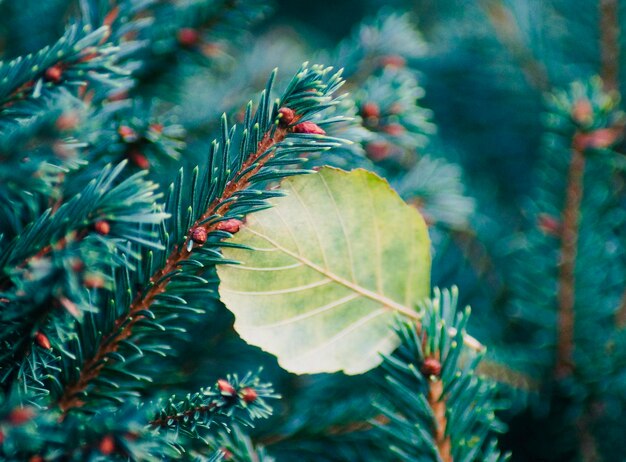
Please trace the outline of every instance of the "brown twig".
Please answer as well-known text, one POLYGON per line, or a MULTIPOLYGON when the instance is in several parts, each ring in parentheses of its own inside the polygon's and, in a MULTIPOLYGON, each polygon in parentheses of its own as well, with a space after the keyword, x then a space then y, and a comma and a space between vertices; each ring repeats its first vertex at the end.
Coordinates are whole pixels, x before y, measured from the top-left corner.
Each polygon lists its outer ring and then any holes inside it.
POLYGON ((474 270, 478 278, 484 280, 492 289, 494 299, 501 297, 505 289, 502 279, 492 258, 487 248, 479 239, 475 230, 469 228, 467 229, 452 230, 450 234, 463 253, 464 259, 474 270))
POLYGON ((549 77, 547 71, 542 63, 535 58, 530 50, 523 42, 519 28, 513 19, 511 14, 507 7, 499 1, 487 0, 485 8, 486 13, 493 26, 496 33, 499 39, 507 48, 513 56, 519 62, 527 81, 534 87, 542 91, 547 91, 550 87, 549 77))
MULTIPOLYGON (((330 426, 327 430, 327 434, 332 435, 341 435, 350 433, 366 431, 371 430, 375 426, 369 421, 357 421, 342 425, 336 425, 330 426)), ((381 425, 387 425, 390 421, 385 415, 381 414, 375 416, 372 420, 381 425)))
POLYGON ((158 419, 151 420, 148 424, 154 427, 162 427, 169 426, 171 422, 177 422, 189 417, 193 416, 196 412, 203 413, 207 413, 213 410, 217 405, 217 403, 211 403, 207 405, 198 406, 191 409, 178 414, 169 415, 158 419))
POLYGON ((594 420, 594 415, 592 403, 587 403, 582 415, 578 419, 576 426, 578 432, 580 448, 580 454, 582 462, 601 462, 602 460, 596 439, 591 428, 594 420))
POLYGON ((513 369, 502 363, 493 360, 483 359, 477 366, 476 371, 478 374, 483 375, 494 381, 494 382, 506 384, 513 388, 530 392, 535 392, 539 391, 539 384, 537 380, 528 375, 513 369))
MULTIPOLYGON (((90 382, 94 380, 99 375, 105 364, 105 359, 111 353, 117 351, 121 342, 131 336, 134 325, 146 316, 136 314, 142 311, 149 310, 156 297, 165 291, 171 278, 164 277, 176 270, 180 263, 188 258, 191 253, 185 244, 174 248, 168 257, 165 266, 158 270, 150 279, 151 287, 143 294, 139 293, 130 306, 128 312, 116 320, 115 327, 123 326, 120 330, 116 329, 103 337, 93 357, 86 360, 82 366, 78 379, 72 384, 68 385, 58 403, 60 408, 65 412, 72 408, 79 407, 85 403, 76 396, 86 389, 90 382)), ((252 169, 240 177, 238 181, 227 184, 223 194, 211 203, 204 214, 193 224, 187 234, 189 236, 194 228, 202 226, 208 233, 216 229, 217 223, 199 225, 208 218, 218 213, 225 214, 233 203, 227 200, 248 186, 251 178, 272 158, 274 154, 268 154, 252 169)), ((259 143, 256 150, 243 164, 240 171, 244 172, 256 162, 270 149, 285 138, 289 129, 278 127, 272 137, 268 132, 259 143)))
POLYGON ((600 30, 601 74, 606 89, 610 90, 614 90, 618 89, 619 77, 619 56, 620 52, 619 41, 619 22, 618 17, 619 5, 617 0, 600 0, 600 22, 599 26, 600 30))
POLYGON ((443 381, 439 378, 430 378, 428 384, 428 402, 433 412, 435 428, 433 430, 433 434, 440 458, 442 462, 453 462, 451 450, 451 442, 450 438, 446 433, 447 426, 446 407, 446 402, 443 391, 443 381))
POLYGON ((580 209, 583 193, 583 184, 585 165, 584 148, 580 146, 579 138, 583 135, 577 132, 574 137, 571 151, 572 155, 568 175, 565 203, 562 215, 561 244, 558 283, 558 311, 557 354, 555 372, 558 377, 568 376, 573 370, 574 327, 575 279, 575 267, 577 251, 580 215, 580 209))
MULTIPOLYGON (((347 434, 369 431, 374 428, 373 421, 380 425, 386 425, 390 422, 389 418, 382 414, 378 414, 369 421, 359 421, 349 422, 344 424, 332 425, 325 429, 324 434, 326 436, 339 436, 347 434)), ((268 435, 261 438, 256 442, 264 446, 274 445, 290 438, 291 434, 276 434, 274 435, 268 435)))

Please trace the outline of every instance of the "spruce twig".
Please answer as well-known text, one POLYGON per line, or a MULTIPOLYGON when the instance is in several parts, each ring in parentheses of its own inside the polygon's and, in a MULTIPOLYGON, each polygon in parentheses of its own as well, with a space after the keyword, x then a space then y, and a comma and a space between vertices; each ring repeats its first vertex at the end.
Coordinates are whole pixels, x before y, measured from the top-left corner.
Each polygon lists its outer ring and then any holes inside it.
POLYGON ((444 388, 442 380, 438 378, 429 378, 427 400, 433 412, 434 418, 434 422, 433 434, 440 458, 442 462, 453 462, 451 451, 451 442, 450 437, 447 433, 446 400, 444 393, 444 388))
POLYGON ((580 437, 580 454, 583 462, 601 462, 602 460, 599 451, 597 442, 591 430, 592 416, 588 405, 581 416, 578 420, 577 425, 578 433, 580 437))
MULTIPOLYGON (((117 351, 120 343, 131 336, 134 325, 146 316, 138 313, 149 310, 156 296, 164 292, 171 280, 166 276, 175 271, 182 261, 186 260, 192 252, 184 244, 174 248, 166 261, 166 265, 153 274, 150 279, 151 287, 147 292, 138 294, 132 303, 127 313, 117 320, 116 325, 124 327, 119 331, 114 331, 103 337, 95 354, 82 365, 80 375, 77 381, 66 388, 58 403, 60 408, 65 412, 72 408, 79 407, 84 403, 76 396, 81 392, 97 377, 104 366, 104 358, 111 353, 117 351)), ((208 233, 217 230, 218 222, 202 223, 212 216, 218 214, 224 215, 233 204, 231 200, 236 194, 244 190, 249 186, 251 178, 262 169, 267 162, 272 159, 273 154, 265 155, 268 151, 272 149, 285 138, 291 129, 278 126, 271 129, 267 132, 259 143, 255 152, 251 154, 244 163, 236 176, 238 180, 227 185, 222 195, 215 199, 209 206, 204 214, 189 228, 187 236, 191 236, 193 230, 201 226, 208 233)), ((294 122, 299 119, 295 117, 294 122)))
POLYGON ((523 373, 513 369, 506 364, 500 361, 495 361, 487 359, 483 359, 477 367, 476 370, 479 374, 487 377, 496 382, 508 385, 513 388, 519 390, 523 390, 527 392, 538 392, 540 388, 539 381, 528 374, 523 373))
POLYGON ((542 91, 547 91, 550 87, 550 83, 548 74, 543 64, 533 55, 531 50, 523 43, 520 30, 507 7, 499 0, 494 1, 488 0, 485 9, 487 15, 492 24, 499 39, 508 49, 518 62, 528 82, 534 87, 542 91))
POLYGON ((580 215, 580 209, 583 193, 583 183, 585 167, 584 147, 581 146, 579 140, 581 133, 577 131, 574 136, 571 151, 572 155, 568 175, 565 204, 562 213, 561 248, 560 255, 558 285, 558 327, 557 356, 555 368, 556 375, 560 377, 569 375, 573 370, 574 327, 575 281, 575 268, 577 251, 580 215))
POLYGON ((620 53, 619 40, 619 5, 617 0, 600 0, 600 25, 599 23, 600 35, 601 69, 600 74, 607 90, 617 90, 619 82, 619 57, 620 53))
POLYGON ((218 423, 224 424, 234 416, 237 420, 245 425, 251 425, 253 419, 266 418, 271 414, 271 409, 265 402, 269 399, 275 399, 281 396, 276 395, 270 385, 262 383, 256 375, 248 374, 240 380, 237 376, 229 376, 225 379, 219 379, 214 387, 202 388, 199 392, 187 395, 181 399, 172 396, 162 404, 153 419, 148 422, 153 429, 165 429, 188 432, 192 435, 196 434, 198 427, 207 429, 218 423))
MULTIPOLYGON (((321 436, 328 436, 332 437, 369 431, 375 428, 374 423, 378 426, 382 426, 387 425, 390 421, 388 417, 381 413, 379 413, 371 419, 367 421, 360 420, 341 424, 332 425, 326 428, 321 432, 321 436)), ((293 435, 286 433, 279 433, 275 434, 270 434, 259 438, 257 443, 265 447, 277 444, 287 440, 293 441, 293 435)))

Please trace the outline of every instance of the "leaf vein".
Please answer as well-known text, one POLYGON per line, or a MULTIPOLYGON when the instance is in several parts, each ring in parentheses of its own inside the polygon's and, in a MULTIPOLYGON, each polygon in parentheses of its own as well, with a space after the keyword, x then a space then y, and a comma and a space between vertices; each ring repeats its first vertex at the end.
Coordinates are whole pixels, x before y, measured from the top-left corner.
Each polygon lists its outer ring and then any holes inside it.
POLYGON ((350 265, 350 269, 353 283, 358 284, 354 267, 354 261, 351 243, 348 234, 347 229, 338 205, 323 175, 318 173, 317 177, 320 178, 324 187, 327 192, 328 196, 332 202, 334 210, 339 222, 342 229, 349 261, 350 265))
POLYGON ((286 289, 279 289, 268 291, 242 291, 230 289, 226 287, 222 288, 223 291, 233 294, 248 295, 278 295, 297 292, 302 291, 313 288, 319 287, 333 281, 329 278, 326 278, 319 281, 301 286, 285 288, 286 289))
POLYGON ((278 321, 270 324, 249 326, 242 325, 242 327, 257 328, 270 328, 281 327, 324 313, 332 309, 356 299, 360 297, 360 294, 353 293, 347 296, 320 307, 314 309, 300 315, 278 321))
POLYGON ((367 182, 367 178, 363 176, 363 181, 365 184, 365 188, 370 198, 372 206, 370 207, 366 207, 369 211, 370 218, 372 223, 372 227, 374 230, 376 246, 376 258, 377 262, 375 266, 375 270, 377 287, 379 293, 384 295, 383 281, 381 275, 381 268, 382 264, 381 257, 381 248, 380 235, 376 218, 378 210, 375 198, 369 185, 367 182))
POLYGON ((324 263, 324 267, 327 268, 329 267, 327 259, 321 239, 319 235, 317 227, 313 220, 311 216, 309 207, 307 205, 302 199, 296 188, 292 188, 291 191, 295 197, 301 205, 304 212, 306 216, 307 220, 310 224, 319 246, 322 259, 324 263))
MULTIPOLYGON (((304 265, 300 262, 296 262, 296 263, 289 265, 274 267, 254 267, 242 265, 226 265, 232 268, 244 270, 255 271, 278 271, 297 268, 304 265)), ((276 251, 275 247, 272 251, 276 251)), ((257 249, 252 249, 255 250, 257 249)))
POLYGON ((295 356, 293 360, 316 353, 327 348, 348 335, 352 332, 387 312, 383 307, 379 309, 375 310, 351 324, 334 336, 327 339, 316 347, 295 356))
POLYGON ((374 300, 380 303, 385 307, 396 311, 403 314, 408 317, 414 319, 419 320, 420 316, 417 312, 381 294, 378 294, 341 277, 323 268, 309 260, 305 257, 282 246, 271 238, 251 228, 247 228, 249 232, 265 240, 279 250, 308 266, 314 270, 320 273, 339 284, 343 285, 367 298, 374 300))

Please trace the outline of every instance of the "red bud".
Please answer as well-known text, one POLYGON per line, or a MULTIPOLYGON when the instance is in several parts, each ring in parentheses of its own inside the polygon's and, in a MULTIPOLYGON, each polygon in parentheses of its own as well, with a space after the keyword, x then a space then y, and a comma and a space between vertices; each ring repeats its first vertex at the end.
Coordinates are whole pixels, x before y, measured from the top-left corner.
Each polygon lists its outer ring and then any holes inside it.
POLYGON ((434 376, 438 377, 440 375, 442 367, 440 361, 432 357, 428 357, 430 358, 425 358, 420 370, 426 377, 434 376))
POLYGON ((104 455, 109 455, 113 453, 115 449, 115 442, 112 436, 110 435, 106 435, 100 442, 99 447, 99 451, 104 455))
POLYGON ((179 43, 183 46, 187 47, 191 47, 197 44, 200 39, 200 35, 198 31, 192 28, 183 28, 178 31, 177 39, 179 43))
POLYGON ((195 243, 199 244, 203 244, 206 242, 207 238, 207 232, 205 228, 201 227, 195 227, 192 231, 191 236, 191 238, 195 243))
POLYGON ((391 105, 388 110, 391 114, 398 114, 402 113, 404 109, 402 104, 400 103, 395 103, 391 105))
POLYGON ((66 297, 60 297, 58 300, 61 305, 73 316, 75 317, 79 317, 80 313, 75 303, 70 300, 66 297))
POLYGON ((155 132, 159 134, 162 133, 163 129, 164 128, 162 124, 158 123, 155 123, 150 125, 150 129, 155 132))
POLYGON ((139 438, 139 434, 137 432, 133 431, 129 431, 124 434, 125 438, 130 441, 135 441, 139 438))
POLYGON ((202 45, 202 51, 205 56, 211 57, 215 57, 219 55, 222 51, 222 48, 219 44, 215 43, 206 43, 202 45))
POLYGON ((258 397, 257 391, 252 388, 248 387, 242 390, 242 396, 245 402, 248 403, 253 403, 258 397))
POLYGON ((26 407, 14 408, 9 415, 9 422, 13 425, 21 425, 31 420, 34 415, 34 411, 30 408, 26 407))
POLYGON ((613 145, 617 141, 621 134, 621 129, 617 127, 612 127, 610 128, 600 129, 587 133, 578 133, 574 138, 574 147, 581 150, 588 148, 607 148, 613 145))
POLYGON ((67 112, 60 115, 57 119, 55 124, 57 129, 62 131, 66 131, 74 129, 78 124, 80 120, 76 112, 67 112))
POLYGON ((591 122, 593 118, 593 108, 589 100, 585 99, 578 99, 574 104, 571 111, 572 117, 574 121, 580 124, 585 124, 591 122))
POLYGON ((390 144, 385 141, 374 141, 367 144, 366 149, 367 154, 369 158, 376 162, 383 160, 391 155, 392 150, 390 144))
POLYGON ((52 349, 51 344, 49 340, 46 335, 41 332, 37 332, 34 338, 36 343, 41 347, 48 350, 52 349))
POLYGON ((85 287, 94 289, 103 288, 104 286, 104 279, 100 276, 96 274, 88 274, 83 277, 83 283, 85 287))
POLYGON ((228 232, 234 234, 239 231, 240 227, 243 223, 237 219, 228 219, 220 222, 216 225, 216 229, 228 232))
POLYGON ((326 133, 323 129, 316 124, 312 122, 304 122, 297 124, 294 128, 295 133, 318 134, 322 135, 326 133))
POLYGON ((281 126, 285 127, 291 124, 294 120, 296 116, 296 115, 295 111, 287 107, 281 107, 278 112, 279 118, 279 122, 281 126))
POLYGON ((108 98, 111 101, 120 101, 124 100, 128 98, 128 92, 125 90, 120 90, 111 93, 108 98))
POLYGON ((124 142, 129 143, 131 143, 137 141, 139 137, 138 136, 135 130, 128 126, 123 125, 118 128, 118 133, 124 142))
POLYGON ((219 389, 222 394, 230 395, 232 396, 236 394, 236 390, 234 388, 227 380, 223 379, 218 379, 217 384, 219 389))
POLYGON ((538 215, 537 223, 538 227, 546 234, 555 236, 559 236, 561 231, 561 222, 554 217, 544 213, 538 215))
POLYGON ((387 125, 383 127, 383 130, 390 135, 394 136, 398 136, 402 135, 405 131, 405 129, 402 125, 394 123, 387 125))
POLYGON ((145 170, 149 169, 150 163, 146 156, 142 152, 137 149, 132 148, 128 153, 127 156, 130 161, 138 167, 145 170))
POLYGON ((396 55, 388 55, 388 56, 381 57, 380 62, 382 66, 388 66, 397 68, 401 68, 405 66, 406 64, 406 60, 402 56, 396 55))
POLYGON ((380 109, 378 105, 376 103, 372 102, 367 102, 362 105, 361 109, 361 113, 362 117, 366 118, 375 117, 379 117, 380 115, 380 109))
POLYGON ((60 82, 62 76, 63 70, 61 66, 57 64, 47 68, 44 74, 45 78, 49 81, 56 83, 60 82))
POLYGON ((84 269, 85 266, 83 261, 79 259, 76 259, 76 260, 72 262, 71 267, 72 271, 76 273, 81 273, 84 269))
POLYGON ((94 228, 96 232, 102 235, 108 235, 110 232, 110 223, 104 220, 100 220, 102 221, 99 221, 94 224, 94 228))

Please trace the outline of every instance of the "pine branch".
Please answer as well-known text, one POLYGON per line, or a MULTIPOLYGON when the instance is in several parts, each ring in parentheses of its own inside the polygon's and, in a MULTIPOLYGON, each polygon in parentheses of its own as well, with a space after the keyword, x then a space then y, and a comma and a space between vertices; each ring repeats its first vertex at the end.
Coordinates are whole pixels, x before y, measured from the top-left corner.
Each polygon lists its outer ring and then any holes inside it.
POLYGON ((8 110, 3 111, 0 124, 0 201, 3 205, 0 215, 0 232, 4 233, 4 239, 11 239, 28 223, 42 212, 41 208, 47 206, 51 207, 60 200, 63 183, 69 174, 85 164, 78 154, 82 146, 80 142, 71 136, 67 126, 78 120, 83 105, 78 99, 59 88, 59 91, 48 93, 39 98, 17 103, 8 110))
POLYGON ((130 400, 114 411, 101 410, 96 414, 76 413, 62 417, 58 409, 47 407, 49 397, 44 396, 31 405, 24 405, 21 393, 0 394, 0 433, 3 443, 0 447, 0 460, 76 460, 130 460, 140 462, 157 462, 161 460, 181 460, 212 462, 222 461, 230 451, 243 461, 248 447, 253 454, 248 437, 241 432, 239 426, 252 426, 254 420, 267 418, 272 412, 268 400, 279 398, 268 384, 261 382, 256 374, 249 373, 240 379, 236 376, 228 376, 228 380, 219 380, 215 386, 187 396, 179 402, 174 396, 164 403, 140 403, 135 399, 130 400), (192 458, 194 443, 203 457, 192 458), (222 432, 232 435, 227 438, 222 432), (205 413, 203 407, 209 408, 205 413))
POLYGON ((165 64, 166 60, 178 59, 178 54, 183 51, 190 52, 210 65, 210 61, 223 52, 221 48, 224 43, 239 35, 263 15, 268 7, 265 3, 259 1, 225 0, 214 1, 202 0, 193 0, 188 2, 180 3, 161 2, 154 9, 155 23, 139 33, 139 39, 147 41, 154 45, 143 54, 137 53, 134 57, 141 63, 134 75, 143 80, 151 80, 163 73, 171 67, 165 64))
MULTIPOLYGON (((87 165, 84 159, 79 158, 77 151, 85 147, 84 143, 68 136, 70 131, 77 133, 76 127, 80 121, 76 111, 96 107, 102 109, 100 104, 112 88, 120 89, 129 87, 128 69, 120 67, 120 60, 135 44, 127 41, 122 44, 114 44, 111 38, 112 29, 110 25, 120 13, 120 8, 116 7, 100 18, 96 11, 101 12, 103 3, 98 2, 80 2, 80 18, 65 28, 64 35, 53 44, 33 53, 0 63, 0 131, 8 141, 8 136, 30 142, 24 149, 8 143, 6 151, 14 157, 21 156, 15 162, 24 161, 26 165, 17 165, 21 171, 37 169, 33 174, 16 175, 3 185, 9 192, 27 190, 38 195, 27 201, 34 202, 41 195, 54 210, 62 203, 61 194, 66 177, 87 165), (33 138, 33 129, 41 125, 41 121, 47 121, 63 138, 58 140, 50 139, 54 132, 48 129, 47 136, 38 143, 33 138), (59 114, 59 109, 64 109, 65 113, 59 114), (41 183, 48 187, 42 189, 41 183)), ((10 196, 17 202, 27 202, 18 192, 10 196)), ((134 6, 128 1, 124 6, 124 12, 134 10, 134 6)), ((125 27, 127 32, 135 27, 135 23, 127 23, 125 27)), ((40 210, 34 209, 32 215, 39 214, 40 210)))
POLYGON ((576 298, 576 270, 581 213, 586 165, 586 156, 595 150, 605 149, 615 144, 622 131, 623 123, 619 114, 614 115, 615 120, 598 115, 598 119, 608 126, 604 128, 593 125, 595 115, 588 99, 580 98, 571 104, 570 115, 576 128, 572 137, 563 208, 561 213, 560 236, 560 253, 557 302, 558 306, 557 347, 555 373, 558 378, 571 375, 575 366, 573 360, 576 298))
POLYGON ((254 462, 275 462, 275 459, 267 454, 264 448, 256 445, 235 425, 231 432, 222 432, 215 441, 215 446, 223 458, 219 459, 221 461, 254 462))
POLYGON ((538 392, 540 384, 538 380, 528 375, 513 369, 502 361, 485 359, 477 366, 477 372, 482 375, 498 383, 505 384, 515 390, 520 390, 524 392, 538 392))
MULTIPOLYGON (((316 434, 315 438, 333 437, 363 432, 367 432, 375 428, 375 425, 385 425, 389 423, 389 419, 381 413, 369 420, 358 420, 345 423, 332 425, 324 429, 320 434, 316 434)), ((287 440, 298 440, 289 433, 266 434, 257 441, 264 446, 268 446, 275 445, 287 440)))
POLYGON ((118 161, 126 158, 134 168, 154 172, 171 167, 174 161, 180 160, 181 154, 186 147, 185 139, 187 134, 185 129, 175 121, 177 114, 173 111, 164 110, 163 105, 147 99, 137 98, 110 102, 100 109, 92 112, 89 116, 89 121, 78 136, 90 145, 86 151, 87 160, 92 163, 118 161))
POLYGON ((225 379, 220 379, 213 388, 200 389, 200 392, 188 395, 181 401, 174 396, 168 399, 166 404, 157 413, 156 417, 148 423, 154 428, 181 431, 190 436, 194 437, 198 435, 198 429, 208 429, 215 425, 227 426, 235 422, 250 426, 255 419, 266 418, 271 414, 271 410, 266 401, 270 399, 280 398, 273 391, 270 385, 261 383, 257 375, 248 374, 240 380, 236 375, 225 379))
POLYGON ((60 337, 65 337, 65 328, 92 308, 89 292, 85 289, 106 284, 104 279, 106 273, 123 262, 132 267, 139 257, 138 249, 132 249, 128 243, 132 242, 139 246, 159 246, 149 240, 155 236, 139 226, 159 224, 167 215, 155 210, 155 202, 162 196, 155 192, 157 185, 144 180, 145 173, 140 173, 119 181, 125 162, 115 167, 107 166, 101 174, 86 185, 81 192, 54 210, 49 209, 4 247, 0 261, 1 274, 0 303, 0 341, 4 342, 0 360, 3 371, 2 383, 6 388, 12 381, 15 372, 31 371, 28 375, 37 376, 37 367, 45 365, 45 356, 41 362, 24 361, 36 344, 43 352, 55 350, 65 354, 60 337), (45 328, 49 329, 56 335, 46 335, 45 328), (88 273, 82 271, 88 266, 88 273), (55 322, 48 323, 55 316, 55 322), (95 278, 102 282, 95 283, 95 278))
POLYGON ((146 424, 147 408, 138 406, 136 402, 129 402, 116 412, 100 412, 94 415, 77 414, 61 419, 58 410, 42 407, 48 400, 44 397, 32 405, 25 405, 21 402, 19 394, 13 393, 6 396, 0 396, 0 433, 4 442, 0 447, 0 459, 10 461, 47 461, 120 460, 130 460, 140 462, 156 462, 165 460, 176 460, 181 458, 181 450, 172 444, 170 434, 156 432, 146 424))
POLYGON ((583 148, 580 144, 580 134, 576 133, 573 140, 570 165, 568 176, 564 208, 562 213, 561 254, 559 265, 558 292, 558 329, 557 356, 555 370, 557 376, 562 377, 569 375, 573 370, 574 327, 575 281, 575 270, 578 240, 578 235, 580 216, 580 209, 583 193, 583 183, 585 167, 585 159, 583 148))
POLYGON ((434 417, 434 437, 439 456, 442 462, 453 462, 451 451, 451 441, 449 435, 447 434, 446 399, 444 392, 443 382, 438 378, 433 379, 431 378, 428 385, 428 403, 432 410, 434 417))
POLYGON ((83 188, 82 192, 69 199, 60 206, 48 209, 41 217, 28 225, 21 235, 17 236, 5 248, 0 261, 0 268, 4 269, 0 277, 0 282, 5 282, 13 268, 23 268, 34 259, 44 256, 54 249, 64 248, 72 238, 80 239, 90 231, 97 221, 110 221, 106 230, 102 229, 99 234, 112 237, 125 238, 141 242, 141 234, 128 223, 158 223, 165 218, 164 214, 155 212, 152 205, 163 196, 154 192, 157 187, 155 183, 144 181, 145 172, 140 172, 124 180, 118 180, 127 162, 122 162, 114 168, 110 166, 105 167, 102 173, 83 188))
POLYGON ((305 460, 310 461, 323 459, 336 460, 337 455, 341 454, 340 460, 388 460, 381 455, 388 454, 385 442, 375 438, 376 430, 374 424, 386 425, 390 420, 371 406, 372 400, 376 398, 377 391, 368 377, 346 379, 342 377, 321 374, 314 376, 306 376, 294 377, 290 388, 296 390, 296 395, 288 398, 293 409, 300 409, 297 413, 284 414, 275 420, 273 424, 254 439, 264 446, 270 448, 277 458, 288 460, 299 455, 310 454, 305 460), (336 398, 342 396, 341 401, 336 398))
MULTIPOLYGON (((611 290, 614 278, 619 278, 620 264, 609 264, 615 258, 596 250, 604 243, 615 239, 622 220, 607 213, 616 199, 615 192, 609 181, 613 163, 621 160, 611 148, 621 136, 624 116, 616 108, 615 95, 603 92, 601 80, 597 78, 585 83, 577 82, 571 85, 568 91, 555 92, 548 101, 549 116, 545 118, 547 130, 544 140, 546 153, 538 172, 539 183, 534 201, 529 203, 534 230, 528 232, 517 245, 523 258, 518 261, 519 269, 512 282, 513 304, 519 317, 554 338, 555 352, 528 359, 537 366, 537 361, 541 361, 546 374, 559 378, 570 376, 580 364, 574 365, 575 343, 580 342, 581 352, 591 348, 579 358, 584 362, 584 358, 594 347, 587 342, 591 337, 583 331, 585 325, 600 328, 604 323, 602 316, 590 301, 611 290), (611 268, 593 283, 588 280, 583 284, 577 283, 584 266, 606 263, 611 268), (601 177, 603 181, 590 181, 601 177)), ((611 312, 615 314, 615 305, 611 312)))
MULTIPOLYGON (((186 216, 182 216, 182 176, 171 188, 168 204, 173 216, 170 222, 175 228, 164 232, 164 236, 171 236, 174 246, 166 245, 170 255, 163 255, 161 267, 151 255, 149 268, 155 263, 154 270, 145 284, 145 290, 139 293, 129 306, 101 336, 91 357, 85 359, 76 378, 66 385, 59 400, 59 406, 65 411, 85 404, 79 396, 98 378, 105 366, 110 367, 113 362, 104 360, 119 356, 118 350, 134 333, 136 326, 154 318, 153 309, 163 299, 178 290, 193 291, 193 286, 177 284, 179 280, 207 284, 206 280, 198 276, 198 268, 209 267, 224 261, 218 251, 222 240, 236 231, 244 215, 268 206, 264 199, 275 196, 277 192, 250 189, 256 184, 279 179, 287 175, 306 173, 300 170, 277 170, 270 167, 284 165, 287 155, 298 153, 325 150, 338 144, 337 140, 319 135, 321 128, 307 121, 316 113, 337 103, 329 96, 342 84, 339 74, 329 75, 329 70, 316 65, 308 69, 305 65, 291 82, 281 101, 287 106, 279 115, 277 104, 272 108, 269 101, 273 75, 263 95, 257 112, 253 118, 249 104, 241 140, 241 149, 232 160, 230 152, 236 132, 234 128, 229 131, 224 117, 222 144, 213 143, 209 169, 204 172, 204 184, 198 183, 199 173, 196 167, 191 188, 191 201, 186 216)), ((177 301, 173 307, 186 303, 180 296, 173 296, 177 301)))
POLYGON ((346 73, 352 82, 362 82, 378 69, 386 66, 393 67, 402 67, 409 60, 425 55, 426 47, 424 40, 411 21, 409 14, 390 14, 383 12, 371 20, 365 22, 347 39, 341 42, 337 48, 335 55, 335 61, 345 67, 346 73))
POLYGON ((600 35, 601 67, 600 74, 607 90, 617 90, 619 83, 620 50, 619 41, 620 30, 619 25, 619 4, 618 0, 599 0, 600 8, 600 25, 599 23, 600 35))
POLYGON ((602 462, 602 461, 597 442, 590 427, 592 419, 590 413, 589 406, 586 406, 582 416, 579 417, 577 424, 577 428, 580 439, 580 448, 581 460, 584 462, 602 462))
MULTIPOLYGON (((78 23, 69 27, 62 38, 54 46, 44 48, 37 53, 17 58, 9 62, 2 62, 0 66, 0 108, 4 109, 12 105, 18 100, 31 97, 38 98, 44 90, 51 89, 60 84, 83 84, 89 80, 103 82, 106 78, 98 79, 94 71, 98 71, 104 74, 114 70, 113 63, 118 49, 105 41, 110 33, 110 28, 105 25, 93 31, 91 25, 78 23)), ((119 69, 118 75, 123 72, 119 69)))
MULTIPOLYGON (((118 349, 119 343, 130 337, 135 324, 146 316, 138 314, 149 309, 158 295, 165 292, 170 281, 166 276, 175 272, 177 267, 191 255, 191 249, 186 246, 182 246, 173 251, 167 259, 167 264, 156 272, 150 279, 151 288, 146 292, 137 296, 131 305, 128 313, 118 320, 118 324, 126 326, 120 334, 114 333, 103 339, 100 349, 93 358, 82 367, 83 373, 76 384, 67 389, 58 406, 65 411, 80 404, 74 396, 83 391, 92 380, 97 377, 100 371, 104 366, 104 358, 118 349)), ((283 140, 288 133, 288 129, 278 127, 273 133, 266 133, 255 151, 241 167, 238 181, 227 186, 222 195, 214 200, 209 206, 206 211, 189 229, 186 235, 191 236, 195 229, 204 229, 207 234, 217 231, 221 221, 214 222, 209 225, 202 225, 206 220, 215 215, 225 215, 233 204, 231 201, 236 194, 241 192, 250 186, 250 179, 274 156, 266 155, 267 151, 283 140), (258 161, 264 155, 264 160, 258 161)))
POLYGON ((501 274, 497 270, 497 266, 490 253, 475 231, 471 229, 461 229, 452 231, 451 236, 455 243, 460 247, 467 263, 472 266, 477 276, 487 283, 491 288, 493 294, 493 298, 496 299, 503 296, 505 289, 501 274))
POLYGON ((494 386, 488 384, 474 374, 482 355, 462 345, 462 337, 469 314, 469 307, 463 312, 456 312, 457 291, 454 287, 452 291, 435 292, 434 298, 423 306, 424 318, 421 332, 412 321, 404 323, 395 329, 403 342, 393 355, 385 357, 382 366, 386 374, 380 390, 389 402, 376 404, 387 420, 386 425, 375 424, 382 434, 387 436, 391 451, 402 461, 427 460, 450 462, 457 460, 471 461, 478 460, 505 460, 498 452, 490 437, 490 432, 500 430, 500 426, 495 419, 494 386), (456 334, 449 334, 452 327, 456 334))
POLYGON ((550 83, 548 74, 542 62, 535 57, 532 52, 523 42, 519 28, 515 21, 515 19, 502 0, 487 0, 485 8, 487 16, 491 22, 497 35, 502 43, 506 46, 513 56, 519 63, 524 74, 528 82, 536 88, 542 91, 547 91, 550 87, 550 83))

